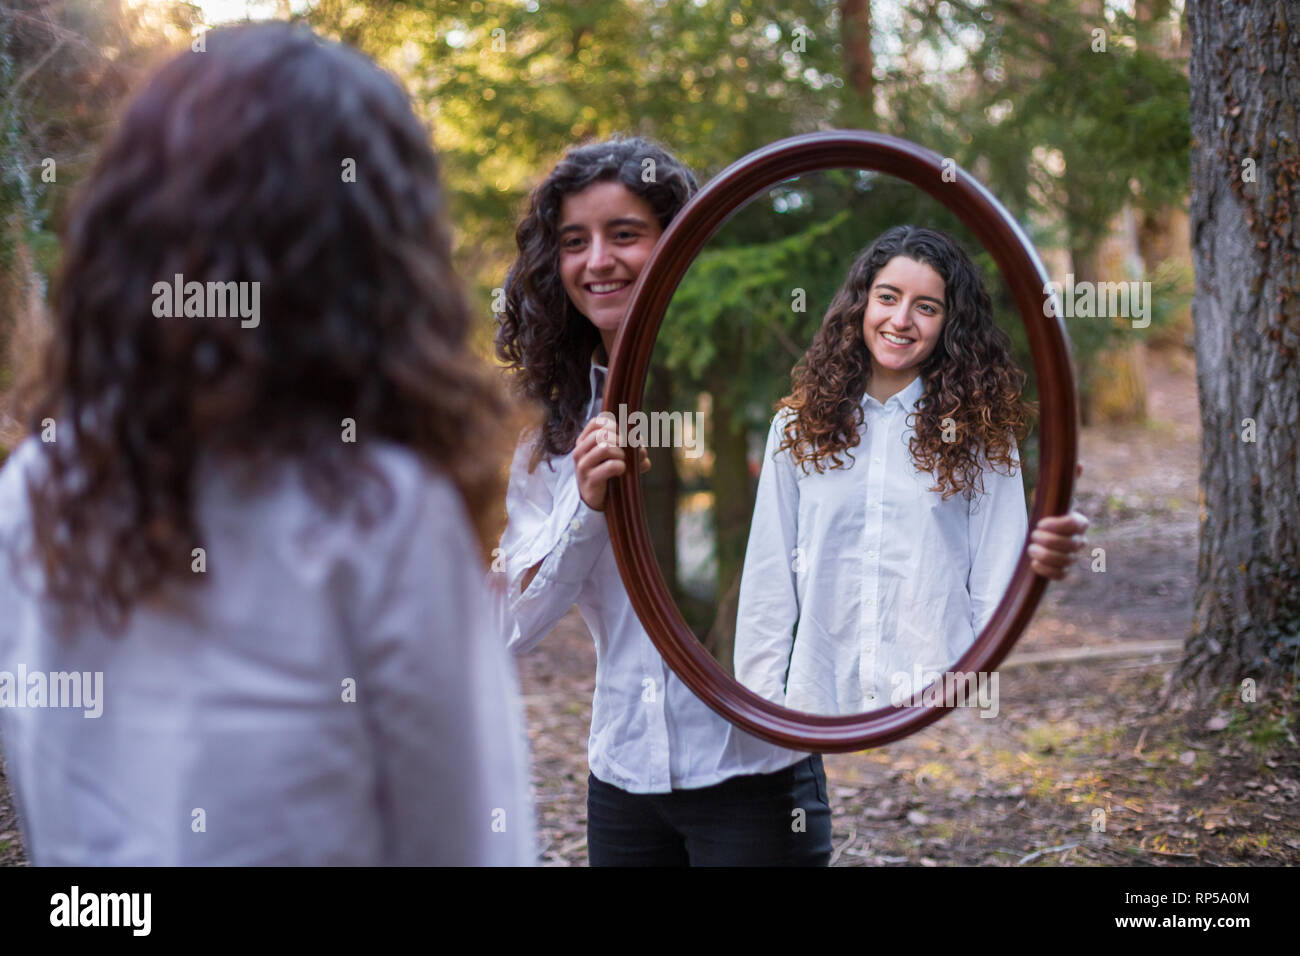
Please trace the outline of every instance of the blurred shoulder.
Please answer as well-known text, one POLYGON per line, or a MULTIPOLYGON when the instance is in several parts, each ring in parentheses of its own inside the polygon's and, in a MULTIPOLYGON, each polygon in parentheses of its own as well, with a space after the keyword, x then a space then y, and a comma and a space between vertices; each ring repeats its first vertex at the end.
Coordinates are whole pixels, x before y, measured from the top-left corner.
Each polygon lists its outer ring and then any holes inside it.
POLYGON ((28 437, 10 452, 0 469, 0 524, 7 528, 23 518, 28 510, 27 488, 29 483, 37 478, 48 466, 45 457, 49 447, 34 437, 28 437))
POLYGON ((28 560, 33 537, 28 485, 37 483, 47 466, 46 457, 50 447, 35 438, 27 438, 11 451, 0 470, 0 658, 6 657, 10 649, 4 644, 18 635, 14 628, 3 626, 18 621, 20 604, 26 599, 23 594, 41 586, 42 572, 28 560))
POLYGON ((783 431, 791 423, 797 420, 797 413, 794 409, 787 405, 782 405, 776 411, 773 417, 770 428, 771 432, 775 433, 783 431))
POLYGON ((283 559, 279 564, 309 581, 334 573, 355 573, 368 582, 381 579, 403 555, 409 555, 415 547, 431 547, 457 560, 472 552, 472 529, 466 507, 457 487, 443 470, 406 446, 386 440, 371 440, 360 445, 342 497, 327 501, 313 492, 314 477, 304 463, 294 462, 292 468, 266 485, 249 494, 219 474, 209 475, 209 493, 202 496, 202 526, 229 539, 230 546, 268 548, 283 559))
POLYGON ((774 459, 780 458, 786 460, 791 460, 791 448, 782 448, 792 427, 797 425, 798 415, 796 411, 788 406, 783 405, 776 410, 771 422, 767 438, 766 453, 774 459))
POLYGON ((0 483, 14 480, 13 475, 39 464, 43 451, 47 446, 34 436, 28 436, 9 452, 0 466, 0 483))
POLYGON ((431 524, 464 531, 469 536, 469 518, 463 498, 451 478, 439 467, 408 447, 386 440, 372 442, 366 451, 370 464, 382 477, 391 497, 385 516, 381 519, 380 526, 401 533, 414 529, 416 525, 427 526, 431 524))

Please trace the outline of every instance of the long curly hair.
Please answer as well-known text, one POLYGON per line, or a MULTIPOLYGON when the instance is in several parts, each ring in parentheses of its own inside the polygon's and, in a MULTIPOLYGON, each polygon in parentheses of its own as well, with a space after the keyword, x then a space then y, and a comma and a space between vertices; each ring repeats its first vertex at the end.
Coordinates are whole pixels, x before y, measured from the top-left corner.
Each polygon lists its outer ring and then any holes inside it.
POLYGON ((918 369, 925 389, 909 421, 915 431, 909 446, 918 471, 932 473, 937 481, 931 489, 946 498, 961 492, 968 499, 983 490, 982 469, 989 466, 1014 474, 1016 443, 1027 436, 1035 408, 1021 397, 1027 375, 1012 362, 1010 337, 994 323, 992 302, 976 266, 952 237, 938 230, 902 225, 887 230, 858 256, 834 298, 809 349, 792 372, 792 391, 777 406, 790 410, 781 445, 806 472, 810 465, 818 472, 848 464, 866 426, 861 400, 870 380, 873 362, 863 334, 864 316, 874 278, 891 259, 900 256, 931 266, 945 282, 945 317, 937 346, 918 369), (956 440, 944 441, 945 432, 956 440))
POLYGON ((590 397, 589 365, 592 352, 602 342, 596 326, 572 304, 563 286, 560 271, 559 215, 563 199, 601 181, 617 181, 649 204, 664 229, 699 188, 691 171, 660 144, 643 137, 617 136, 606 141, 582 145, 569 150, 546 178, 530 193, 527 212, 515 231, 518 253, 506 276, 504 308, 499 317, 495 343, 498 357, 504 362, 518 394, 540 406, 544 416, 532 464, 570 452, 585 422, 582 417, 590 397))
MULTIPOLYGON (((377 466, 360 452, 374 439, 404 445, 455 483, 485 549, 491 540, 512 407, 491 369, 469 350, 471 308, 453 267, 437 158, 401 87, 366 57, 296 26, 274 23, 213 30, 202 52, 186 51, 165 63, 133 98, 72 205, 55 292, 53 334, 41 360, 44 384, 27 419, 32 432, 53 418, 57 440, 42 446, 49 477, 29 485, 34 549, 53 599, 90 610, 110 632, 121 629, 133 604, 173 581, 192 580, 190 551, 201 539, 194 511, 196 460, 210 452, 231 463, 241 487, 253 487, 281 460, 299 461, 310 495, 334 514, 342 504, 393 500, 377 466), (159 317, 155 283, 187 282, 260 283, 260 319, 159 317), (356 440, 345 438, 349 418, 356 440)), ((363 525, 375 521, 377 509, 359 508, 363 525)))

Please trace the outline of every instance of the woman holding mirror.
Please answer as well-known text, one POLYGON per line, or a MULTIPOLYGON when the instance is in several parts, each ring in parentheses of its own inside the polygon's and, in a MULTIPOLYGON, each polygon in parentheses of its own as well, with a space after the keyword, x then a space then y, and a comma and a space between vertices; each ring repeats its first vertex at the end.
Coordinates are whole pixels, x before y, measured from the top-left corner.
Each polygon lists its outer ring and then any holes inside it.
MULTIPOLYGON (((576 602, 597 644, 597 670, 589 747, 588 846, 592 865, 782 864, 825 865, 830 854, 830 814, 821 759, 766 743, 732 726, 702 703, 665 664, 633 609, 613 556, 602 512, 609 480, 627 469, 612 421, 597 417, 610 349, 630 305, 632 288, 663 230, 697 189, 691 172, 665 150, 644 139, 619 139, 572 149, 534 191, 516 234, 519 255, 509 272, 496 350, 513 371, 517 389, 544 409, 540 429, 522 438, 512 465, 507 501, 508 523, 501 544, 506 561, 511 650, 521 654, 536 646, 576 602)), ((1067 535, 1048 542, 1062 573, 1072 559, 1073 543, 1067 535)))
POLYGON ((512 466, 507 497, 508 524, 502 539, 512 617, 509 645, 516 654, 531 650, 576 602, 597 645, 597 669, 589 749, 588 846, 591 865, 826 865, 830 851, 830 814, 820 757, 776 747, 735 728, 698 700, 662 660, 629 601, 612 552, 603 512, 607 482, 627 467, 612 423, 597 415, 611 347, 630 303, 631 290, 660 235, 697 188, 692 173, 665 149, 644 139, 622 138, 572 149, 533 192, 528 213, 516 231, 519 254, 506 279, 506 304, 497 337, 498 354, 513 368, 518 390, 543 408, 545 418, 537 433, 523 437, 512 466))

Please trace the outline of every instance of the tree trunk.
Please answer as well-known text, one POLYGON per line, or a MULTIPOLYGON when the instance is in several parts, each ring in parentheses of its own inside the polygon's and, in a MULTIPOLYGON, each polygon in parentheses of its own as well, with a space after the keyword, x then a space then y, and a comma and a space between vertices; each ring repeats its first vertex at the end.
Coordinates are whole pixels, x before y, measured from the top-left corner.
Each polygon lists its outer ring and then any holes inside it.
MULTIPOLYGON (((1170 259, 1190 266, 1190 242, 1187 232, 1187 214, 1179 202, 1159 209, 1138 211, 1137 216, 1137 241, 1147 278, 1170 259)), ((1178 42, 1174 42, 1170 0, 1137 0, 1135 17, 1142 23, 1155 26, 1147 52, 1153 52, 1165 59, 1187 63, 1187 40, 1185 30, 1179 31, 1178 42)), ((1175 314, 1166 328, 1147 337, 1147 342, 1156 347, 1165 346, 1190 347, 1193 340, 1190 306, 1175 314)))
MULTIPOLYGON (((1084 326, 1071 329, 1071 336, 1079 341, 1081 346, 1081 356, 1087 356, 1087 360, 1079 362, 1079 376, 1078 387, 1081 425, 1088 426, 1095 424, 1094 407, 1094 394, 1096 373, 1093 358, 1097 351, 1095 347, 1081 340, 1080 333, 1086 331, 1097 336, 1097 329, 1084 326)), ((1076 283, 1095 282, 1099 271, 1094 253, 1077 243, 1071 243, 1070 250, 1071 269, 1076 283)), ((1096 323, 1096 318, 1075 320, 1079 322, 1096 323)))
MULTIPOLYGON (((1186 211, 1177 206, 1168 206, 1161 209, 1140 214, 1138 226, 1138 240, 1142 258, 1150 275, 1171 260, 1182 266, 1191 266, 1190 238, 1186 211)), ((1194 336, 1189 304, 1171 315, 1166 327, 1150 334, 1146 341, 1154 348, 1173 346, 1181 348, 1192 348, 1194 336)))
POLYGON ((875 82, 873 74, 874 63, 871 48, 871 12, 869 0, 840 0, 841 35, 847 84, 856 94, 846 106, 841 125, 865 129, 874 129, 874 98, 875 82))
POLYGON ((741 409, 727 406, 719 397, 726 395, 729 375, 738 364, 723 360, 715 364, 714 380, 710 384, 714 398, 711 448, 714 454, 712 482, 714 496, 713 511, 717 581, 715 591, 715 618, 706 640, 706 647, 719 661, 730 662, 733 656, 736 598, 753 511, 753 500, 748 458, 748 443, 741 409))
POLYGON ((1261 685, 1282 679, 1294 660, 1300 626, 1300 511, 1296 498, 1300 480, 1300 365, 1300 240, 1295 189, 1300 179, 1300 128, 1295 91, 1300 81, 1300 13, 1294 4, 1263 0, 1233 3, 1197 0, 1189 4, 1192 156, 1191 227, 1197 285, 1193 304, 1202 431, 1202 507, 1194 624, 1174 685, 1190 685, 1204 693, 1250 677, 1261 685))
MULTIPOLYGON (((665 580, 676 601, 681 602, 683 594, 678 578, 677 543, 678 502, 680 486, 673 449, 653 447, 646 449, 651 461, 651 469, 642 475, 643 496, 648 528, 655 555, 665 580)), ((643 407, 647 412, 666 411, 673 409, 670 375, 661 368, 653 367, 647 381, 643 407)))
MULTIPOLYGON (((1145 421, 1147 414, 1147 359, 1145 346, 1137 335, 1128 332, 1097 354, 1088 374, 1092 380, 1092 396, 1091 420, 1128 423, 1145 421)), ((1111 281, 1143 280, 1144 271, 1137 231, 1136 218, 1130 206, 1126 206, 1118 218, 1120 223, 1101 243, 1094 260, 1100 278, 1111 281)), ((1112 318, 1109 323, 1127 324, 1129 320, 1112 318)))

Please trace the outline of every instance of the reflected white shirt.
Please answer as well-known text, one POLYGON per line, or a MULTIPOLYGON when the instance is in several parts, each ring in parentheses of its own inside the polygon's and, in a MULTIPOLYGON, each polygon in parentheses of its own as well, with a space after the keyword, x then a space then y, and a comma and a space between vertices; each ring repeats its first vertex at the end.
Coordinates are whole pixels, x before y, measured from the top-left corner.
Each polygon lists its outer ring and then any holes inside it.
POLYGON ((883 404, 864 394, 865 430, 849 464, 822 472, 796 467, 788 451, 778 452, 789 410, 778 412, 768 434, 740 587, 735 659, 737 679, 759 695, 797 710, 820 714, 858 713, 885 707, 905 696, 907 704, 933 676, 949 670, 981 632, 1006 591, 1027 539, 1028 525, 1019 461, 1013 476, 985 467, 982 492, 968 501, 960 492, 945 500, 931 488, 935 477, 916 470, 908 444, 915 430, 907 423, 925 389, 920 376, 883 404))
POLYGON ((30 439, 16 450, 0 474, 0 672, 103 672, 102 716, 87 719, 82 709, 0 706, 4 756, 30 860, 39 865, 219 865, 534 864, 536 857, 523 722, 513 662, 499 643, 465 509, 451 482, 402 447, 380 442, 370 450, 394 493, 389 512, 368 529, 320 510, 304 491, 300 471, 284 467, 256 494, 237 493, 219 467, 201 466, 195 512, 206 552, 205 581, 187 591, 183 610, 164 610, 155 601, 137 605, 120 637, 86 624, 63 640, 48 631, 52 605, 39 597, 40 569, 8 546, 30 537, 25 477, 41 473, 40 442, 30 439))
MULTIPOLYGON (((793 765, 808 754, 777 747, 736 728, 701 702, 666 665, 633 609, 616 565, 604 513, 594 511, 580 498, 572 453, 539 463, 534 472, 527 471, 533 443, 527 439, 519 444, 512 466, 507 497, 508 524, 500 543, 506 562, 509 608, 503 617, 509 647, 519 655, 535 647, 576 603, 594 639, 598 659, 588 751, 590 771, 600 780, 633 793, 657 793, 708 786, 737 775, 773 772, 793 765), (540 562, 540 569, 525 591, 520 588, 526 572, 540 562)), ((588 420, 598 414, 606 367, 592 361, 588 420)))

